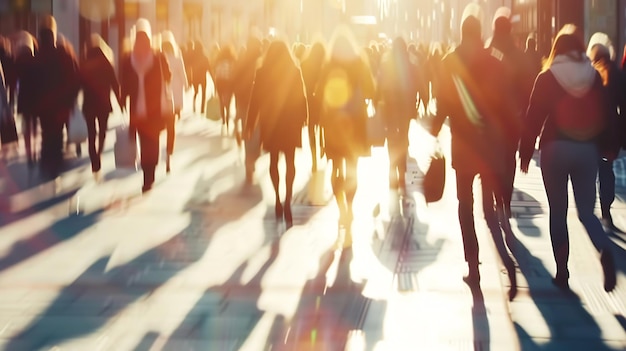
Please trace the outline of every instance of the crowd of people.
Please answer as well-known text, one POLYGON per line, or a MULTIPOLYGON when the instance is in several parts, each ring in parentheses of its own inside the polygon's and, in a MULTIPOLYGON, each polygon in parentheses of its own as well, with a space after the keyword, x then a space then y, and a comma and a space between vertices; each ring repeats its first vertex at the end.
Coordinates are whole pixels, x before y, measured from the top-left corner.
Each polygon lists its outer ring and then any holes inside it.
POLYGON ((170 31, 154 34, 147 19, 139 19, 133 28, 127 52, 121 53, 117 70, 109 46, 95 34, 80 58, 57 31, 53 16, 43 20, 37 38, 23 31, 11 47, 5 39, 0 46, 3 72, 4 105, 15 104, 22 119, 27 161, 31 166, 38 162, 44 175, 57 176, 63 169, 64 130, 80 90, 84 95, 82 109, 88 128, 89 154, 94 175, 100 171, 108 118, 112 110, 110 95, 114 93, 122 111, 129 111, 129 138, 139 140, 141 166, 144 176, 143 193, 153 188, 159 156, 161 132, 167 131, 166 168, 170 173, 170 157, 174 151, 176 119, 180 118, 185 90, 193 89, 192 111, 203 115, 207 106, 207 80, 212 78, 219 103, 223 131, 245 145, 245 184, 254 182, 255 164, 263 150, 270 155, 269 173, 275 192, 275 215, 289 227, 293 224, 291 204, 295 174, 295 151, 302 146, 302 130, 307 127, 314 173, 322 156, 331 162, 331 185, 339 214, 338 229, 340 242, 347 248, 352 245, 353 202, 358 189, 357 165, 360 158, 370 155, 371 147, 381 145, 372 137, 373 119, 384 132, 389 159, 389 190, 406 197, 406 168, 411 120, 418 119, 418 108, 436 99, 438 111, 429 124, 432 135, 437 136, 446 119, 450 119, 452 166, 456 172, 458 215, 469 273, 464 279, 470 284, 480 283, 479 250, 473 211, 475 176, 480 176, 484 216, 511 281, 510 299, 516 295, 515 263, 510 254, 515 252, 513 233, 510 226, 513 186, 517 167, 526 174, 540 135, 541 168, 550 210, 550 232, 557 269, 554 285, 568 289, 567 187, 571 179, 579 217, 600 254, 606 292, 615 289, 615 268, 606 231, 616 230, 609 212, 616 193, 612 163, 626 140, 626 129, 620 111, 626 111, 626 78, 615 61, 614 50, 607 39, 585 45, 579 29, 566 25, 556 37, 550 53, 543 62, 530 35, 523 50, 517 46, 511 32, 510 11, 503 7, 493 18, 493 37, 483 42, 479 9, 469 6, 463 15, 460 44, 452 47, 419 45, 398 37, 390 42, 376 42, 364 47, 358 45, 347 27, 339 27, 327 43, 321 40, 310 44, 298 43, 291 45, 281 39, 252 37, 238 50, 232 45, 215 45, 208 54, 200 41, 192 41, 181 49, 170 31), (285 198, 280 198, 279 156, 285 157, 285 198), (602 221, 594 215, 597 177, 599 181, 602 221), (41 128, 41 146, 38 153, 33 141, 41 128), (230 116, 231 99, 235 98, 236 116, 230 116))

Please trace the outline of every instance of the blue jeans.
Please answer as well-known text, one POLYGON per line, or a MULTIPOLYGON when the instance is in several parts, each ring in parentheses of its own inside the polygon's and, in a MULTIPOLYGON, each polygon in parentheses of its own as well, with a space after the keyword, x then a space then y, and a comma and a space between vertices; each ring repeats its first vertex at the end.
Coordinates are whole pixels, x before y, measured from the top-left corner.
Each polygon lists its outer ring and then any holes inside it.
POLYGON ((595 216, 594 211, 596 196, 596 179, 598 172, 598 161, 599 155, 597 146, 590 142, 575 142, 558 140, 543 145, 541 151, 541 168, 544 185, 548 200, 550 211, 549 217, 552 246, 557 268, 557 274, 569 275, 567 267, 569 252, 569 237, 567 223, 568 197, 568 179, 571 180, 578 216, 597 250, 601 251, 610 248, 610 240, 605 232, 599 219, 595 216))

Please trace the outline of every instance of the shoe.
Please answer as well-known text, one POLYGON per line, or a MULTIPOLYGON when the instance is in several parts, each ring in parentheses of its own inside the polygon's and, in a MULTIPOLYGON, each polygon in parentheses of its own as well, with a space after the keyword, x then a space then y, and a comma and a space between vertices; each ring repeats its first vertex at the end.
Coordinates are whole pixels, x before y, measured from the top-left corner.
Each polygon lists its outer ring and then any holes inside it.
POLYGON ((600 259, 603 271, 604 277, 604 289, 607 293, 615 289, 616 283, 616 276, 615 265, 612 253, 608 250, 604 250, 601 254, 601 258, 600 259))
POLYGON ((171 170, 170 165, 170 155, 167 155, 166 160, 166 173, 169 174, 171 170))

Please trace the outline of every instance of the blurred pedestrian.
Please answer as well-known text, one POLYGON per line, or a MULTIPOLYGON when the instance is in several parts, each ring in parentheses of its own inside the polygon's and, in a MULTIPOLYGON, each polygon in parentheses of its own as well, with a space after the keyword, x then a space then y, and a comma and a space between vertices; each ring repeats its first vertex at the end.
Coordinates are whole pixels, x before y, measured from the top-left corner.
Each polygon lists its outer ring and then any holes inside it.
POLYGON ((37 41, 31 34, 25 31, 21 31, 16 35, 15 58, 15 63, 17 79, 17 112, 22 116, 22 131, 24 139, 27 162, 30 168, 34 165, 38 158, 36 140, 38 133, 38 117, 36 109, 38 101, 38 79, 36 67, 35 53, 37 46, 37 41))
POLYGON ((54 178, 58 176, 63 166, 63 127, 68 123, 69 117, 75 106, 80 84, 80 80, 77 60, 71 45, 66 40, 60 39, 55 18, 50 15, 46 15, 42 19, 39 29, 39 50, 35 56, 37 62, 38 94, 37 114, 39 115, 42 132, 41 159, 41 168, 45 175, 54 178))
POLYGON ((607 109, 608 117, 606 130, 603 137, 606 147, 602 148, 599 160, 598 176, 599 184, 599 194, 603 224, 607 229, 620 231, 614 224, 610 210, 615 198, 615 175, 613 167, 614 160, 618 157, 619 151, 626 143, 626 116, 622 115, 626 112, 626 77, 615 61, 615 51, 607 34, 598 32, 592 36, 588 45, 587 54, 596 70, 597 70, 608 93, 608 104, 607 109))
POLYGON ((161 36, 161 49, 167 60, 172 74, 170 83, 170 87, 173 94, 174 115, 166 120, 166 130, 167 134, 166 149, 166 172, 169 173, 171 168, 170 160, 174 150, 175 136, 175 123, 177 119, 180 119, 180 115, 183 107, 183 103, 184 91, 188 89, 189 84, 186 75, 185 64, 183 60, 182 53, 177 44, 172 31, 164 31, 161 36))
POLYGON ((309 118, 307 127, 312 160, 312 173, 316 173, 318 166, 318 156, 322 156, 317 152, 321 147, 319 133, 319 123, 321 112, 321 98, 316 94, 316 90, 320 75, 326 56, 326 49, 324 44, 320 41, 316 41, 311 47, 305 55, 301 64, 301 68, 306 91, 309 113, 308 111, 309 118))
POLYGON ((129 129, 130 137, 134 140, 138 135, 141 154, 141 165, 143 173, 143 180, 142 193, 147 192, 151 190, 155 181, 155 171, 159 158, 159 139, 161 131, 165 128, 165 117, 161 112, 161 100, 163 84, 171 79, 171 73, 166 57, 153 48, 151 25, 145 18, 139 18, 136 23, 135 37, 133 38, 132 51, 125 54, 121 61, 120 79, 123 108, 126 109, 126 101, 129 100, 130 122, 129 129))
POLYGON ((489 49, 485 49, 482 39, 481 14, 480 8, 475 4, 469 4, 464 11, 461 24, 461 41, 458 47, 444 57, 438 88, 436 94, 438 101, 437 112, 431 128, 431 133, 437 136, 447 116, 450 120, 452 166, 456 173, 456 186, 458 202, 458 214, 464 248, 465 260, 468 264, 468 275, 463 278, 470 285, 477 286, 480 282, 479 259, 479 248, 474 221, 474 202, 473 185, 475 177, 480 175, 483 197, 483 212, 504 264, 508 271, 511 287, 508 298, 513 298, 517 291, 514 265, 511 259, 503 248, 502 235, 496 221, 493 203, 493 195, 503 168, 503 136, 501 132, 504 124, 502 119, 506 117, 506 106, 510 103, 507 99, 506 81, 503 76, 504 66, 500 58, 489 49))
POLYGON ((227 136, 229 132, 229 125, 231 117, 230 108, 233 96, 234 96, 235 82, 234 82, 237 57, 233 45, 226 45, 220 49, 214 62, 213 67, 212 77, 220 103, 220 108, 222 123, 222 128, 224 128, 227 136))
POLYGON ((352 246, 353 203, 358 184, 357 169, 359 157, 370 155, 371 151, 367 138, 366 130, 367 110, 366 99, 374 100, 375 92, 374 83, 369 65, 363 51, 355 43, 354 36, 347 27, 339 27, 331 39, 327 53, 327 58, 321 73, 317 87, 316 94, 321 99, 322 109, 319 122, 322 129, 324 150, 327 157, 332 163, 331 183, 335 199, 339 210, 338 243, 347 248, 352 246))
POLYGON ((207 81, 207 75, 210 71, 210 64, 209 57, 201 41, 199 40, 195 40, 190 54, 191 56, 191 62, 190 62, 192 74, 191 79, 191 83, 194 89, 193 102, 192 106, 193 108, 193 112, 196 112, 197 100, 198 95, 200 92, 201 104, 200 112, 203 116, 205 114, 207 81))
POLYGON ((574 25, 566 25, 558 33, 542 71, 536 79, 530 100, 520 146, 521 171, 526 174, 535 148, 536 138, 540 135, 540 163, 544 185, 549 204, 550 232, 557 273, 552 282, 561 289, 569 289, 568 279, 569 235, 567 222, 568 202, 568 182, 571 180, 578 216, 594 245, 601 255, 600 260, 603 270, 605 291, 612 291, 616 284, 615 264, 611 250, 611 242, 594 212, 596 197, 596 179, 598 172, 599 146, 607 121, 608 96, 603 85, 602 79, 586 56, 582 35, 574 25))
POLYGON ((408 133, 411 119, 417 118, 417 97, 419 77, 416 66, 411 64, 407 44, 403 38, 399 37, 393 40, 391 48, 383 56, 377 76, 377 96, 375 100, 377 113, 381 115, 385 123, 388 157, 389 155, 389 190, 406 195, 406 164, 408 155, 409 139, 408 133))
POLYGON ((117 101, 121 106, 120 85, 114 69, 113 56, 112 50, 98 34, 92 34, 91 39, 85 52, 85 56, 80 68, 81 86, 83 93, 83 114, 86 121, 88 133, 88 148, 92 171, 97 179, 101 168, 101 156, 103 151, 108 125, 109 114, 113 111, 111 101, 111 93, 113 93, 117 101))
POLYGON ((275 212, 276 218, 284 218, 287 227, 291 227, 293 223, 291 205, 295 175, 295 149, 301 147, 301 131, 307 120, 307 104, 301 72, 286 43, 280 40, 275 40, 270 45, 263 59, 262 65, 257 69, 252 91, 244 133, 247 137, 251 136, 258 123, 262 146, 270 155, 269 173, 275 192, 275 212), (278 160, 281 153, 285 156, 285 200, 281 203, 279 191, 280 179, 278 168, 278 160))

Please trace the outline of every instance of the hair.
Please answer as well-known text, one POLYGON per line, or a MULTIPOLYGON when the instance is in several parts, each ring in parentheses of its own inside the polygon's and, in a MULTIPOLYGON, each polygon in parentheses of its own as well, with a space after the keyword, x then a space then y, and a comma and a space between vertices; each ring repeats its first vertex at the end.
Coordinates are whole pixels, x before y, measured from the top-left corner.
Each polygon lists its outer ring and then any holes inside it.
POLYGON ((337 27, 332 36, 329 42, 329 50, 327 50, 327 57, 332 58, 347 59, 349 60, 361 57, 362 55, 362 50, 358 46, 351 30, 346 25, 342 25, 337 27))
POLYGON ((575 55, 571 58, 582 60, 585 56, 585 47, 580 30, 573 24, 565 24, 557 34, 554 41, 549 55, 543 63, 543 72, 549 69, 557 56, 575 53, 575 55))

